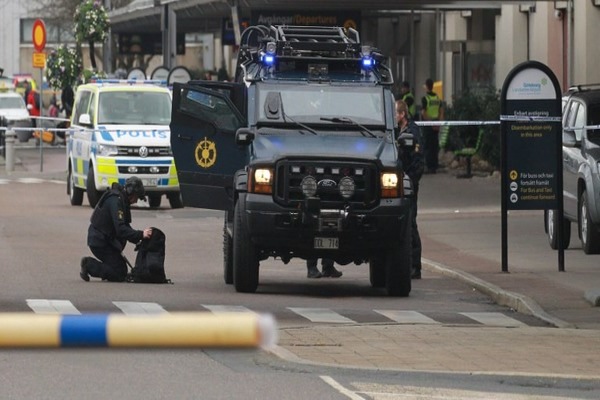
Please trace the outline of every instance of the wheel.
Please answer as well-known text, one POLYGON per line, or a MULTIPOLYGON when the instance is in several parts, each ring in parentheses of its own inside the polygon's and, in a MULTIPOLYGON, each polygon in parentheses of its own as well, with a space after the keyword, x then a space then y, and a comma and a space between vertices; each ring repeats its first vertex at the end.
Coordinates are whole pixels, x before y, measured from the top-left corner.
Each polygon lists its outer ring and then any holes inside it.
POLYGON ((72 172, 72 168, 73 167, 69 166, 67 178, 67 193, 69 196, 70 204, 74 206, 81 206, 83 201, 83 195, 84 191, 74 185, 74 180, 72 172))
POLYGON ((148 202, 150 207, 153 208, 159 208, 161 204, 162 196, 161 194, 148 194, 148 202))
POLYGON ((254 245, 252 244, 246 223, 245 206, 246 196, 241 194, 235 206, 234 215, 233 242, 233 282, 237 292, 245 292, 250 293, 256 291, 258 285, 259 271, 259 262, 254 245))
POLYGON ((411 277, 412 255, 412 247, 411 249, 412 240, 410 226, 410 221, 407 219, 405 223, 404 232, 400 232, 400 242, 396 244, 386 252, 385 260, 386 272, 385 286, 388 296, 392 296, 407 297, 411 290, 411 277))
POLYGON ((88 201, 91 207, 94 208, 100 199, 102 193, 96 189, 95 182, 95 176, 92 164, 90 166, 87 179, 86 188, 88 201))
POLYGON ((225 213, 223 233, 223 252, 224 280, 226 284, 233 284, 233 241, 227 230, 227 226, 231 221, 229 220, 231 213, 226 211, 225 213))
POLYGON ((579 202, 579 234, 582 244, 582 248, 586 254, 596 254, 600 253, 600 236, 596 227, 590 217, 587 201, 586 191, 584 189, 579 202))
POLYGON ((177 209, 182 208, 184 207, 183 200, 182 200, 180 192, 175 192, 177 193, 171 193, 167 194, 168 199, 171 207, 173 209, 177 209))
MULTIPOLYGON (((552 249, 558 249, 558 231, 559 227, 558 214, 555 210, 548 210, 544 212, 545 220, 545 225, 549 243, 552 249)), ((562 237, 563 249, 568 248, 570 243, 571 229, 571 225, 570 221, 563 217, 563 233, 562 237)))
POLYGON ((374 258, 369 261, 369 274, 371 286, 374 288, 382 288, 386 286, 386 272, 385 257, 379 256, 374 258))

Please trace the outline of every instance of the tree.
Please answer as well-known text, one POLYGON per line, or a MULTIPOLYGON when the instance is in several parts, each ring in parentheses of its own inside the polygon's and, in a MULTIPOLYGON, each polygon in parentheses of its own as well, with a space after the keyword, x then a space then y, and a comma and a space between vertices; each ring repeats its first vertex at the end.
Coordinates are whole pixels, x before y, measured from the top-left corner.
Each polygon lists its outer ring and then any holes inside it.
POLYGON ((78 52, 73 49, 69 49, 66 45, 61 45, 57 49, 52 51, 48 57, 47 64, 46 75, 50 86, 55 89, 62 89, 68 86, 74 86, 79 78, 83 68, 81 58, 78 52))
POLYGON ((110 22, 106 11, 100 0, 85 0, 77 7, 73 16, 75 37, 78 43, 89 42, 89 52, 92 69, 97 70, 94 48, 95 42, 104 42, 108 36, 109 26, 110 22))

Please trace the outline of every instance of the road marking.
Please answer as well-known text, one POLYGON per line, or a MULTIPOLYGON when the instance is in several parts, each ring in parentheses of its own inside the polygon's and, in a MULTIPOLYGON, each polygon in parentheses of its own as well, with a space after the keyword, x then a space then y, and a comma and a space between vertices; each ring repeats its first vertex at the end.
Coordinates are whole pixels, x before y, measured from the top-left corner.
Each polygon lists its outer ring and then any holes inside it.
POLYGON ((344 395, 353 400, 365 400, 365 398, 350 390, 346 388, 335 380, 329 376, 321 375, 320 378, 326 383, 332 387, 340 393, 340 394, 344 395))
POLYGON ((527 325, 519 321, 509 317, 501 313, 493 312, 466 312, 460 314, 483 324, 487 326, 506 327, 523 327, 527 325))
POLYGON ((393 321, 397 322, 401 324, 438 324, 440 323, 416 311, 387 310, 374 310, 375 312, 380 314, 388 318, 393 321))
POLYGON ((137 302, 117 301, 113 301, 113 304, 120 309, 123 313, 127 315, 148 314, 162 314, 167 312, 162 306, 156 303, 148 302, 137 302))
POLYGON ((60 314, 79 315, 81 314, 70 301, 66 300, 58 300, 36 299, 27 299, 27 304, 35 313, 40 314, 60 314))
POLYGON ((36 178, 18 178, 16 181, 20 183, 42 183, 46 181, 44 179, 36 178))
POLYGON ((214 313, 218 313, 239 312, 245 312, 256 313, 244 306, 228 305, 208 305, 202 304, 202 308, 203 307, 214 313))
POLYGON ((288 309, 301 316, 313 322, 326 323, 356 323, 356 322, 335 312, 325 308, 303 308, 287 307, 288 309))

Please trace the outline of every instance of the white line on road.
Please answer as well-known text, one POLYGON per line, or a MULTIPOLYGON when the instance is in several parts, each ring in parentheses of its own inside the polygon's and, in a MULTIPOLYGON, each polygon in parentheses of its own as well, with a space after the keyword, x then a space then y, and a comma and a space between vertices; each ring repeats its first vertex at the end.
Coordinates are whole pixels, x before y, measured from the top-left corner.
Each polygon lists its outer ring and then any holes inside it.
POLYGON ((162 314, 167 312, 162 306, 156 303, 150 302, 137 302, 117 301, 113 301, 113 304, 120 309, 123 313, 127 315, 148 314, 162 314))
POLYGON ((416 311, 387 310, 374 310, 375 312, 380 314, 392 320, 401 324, 438 324, 440 323, 416 311))
POLYGON ((483 324, 487 326, 506 327, 522 327, 527 326, 519 321, 504 315, 505 314, 494 312, 464 312, 460 314, 483 324))
POLYGON ((303 308, 287 307, 288 309, 301 316, 313 322, 326 323, 356 323, 356 322, 335 312, 325 308, 303 308))
POLYGON ((70 301, 66 300, 58 300, 36 299, 27 299, 27 304, 35 313, 40 314, 62 314, 77 315, 81 314, 70 301))
POLYGON ((339 392, 340 394, 344 395, 353 400, 365 400, 365 398, 346 388, 340 384, 335 380, 329 376, 321 375, 320 377, 324 382, 328 384, 339 392))
POLYGON ((203 307, 214 313, 240 312, 243 312, 256 313, 244 306, 234 305, 208 305, 202 304, 202 308, 203 307))

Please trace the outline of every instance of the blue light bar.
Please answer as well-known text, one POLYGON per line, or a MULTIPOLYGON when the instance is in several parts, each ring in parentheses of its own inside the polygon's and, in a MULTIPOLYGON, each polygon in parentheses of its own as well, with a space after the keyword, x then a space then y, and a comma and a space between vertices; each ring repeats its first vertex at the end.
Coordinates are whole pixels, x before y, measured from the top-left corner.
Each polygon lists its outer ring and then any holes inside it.
POLYGON ((271 54, 264 54, 262 60, 265 65, 273 65, 275 61, 275 56, 271 54))
POLYGON ((362 66, 364 69, 368 69, 373 68, 375 64, 375 60, 368 56, 362 58, 362 66))

